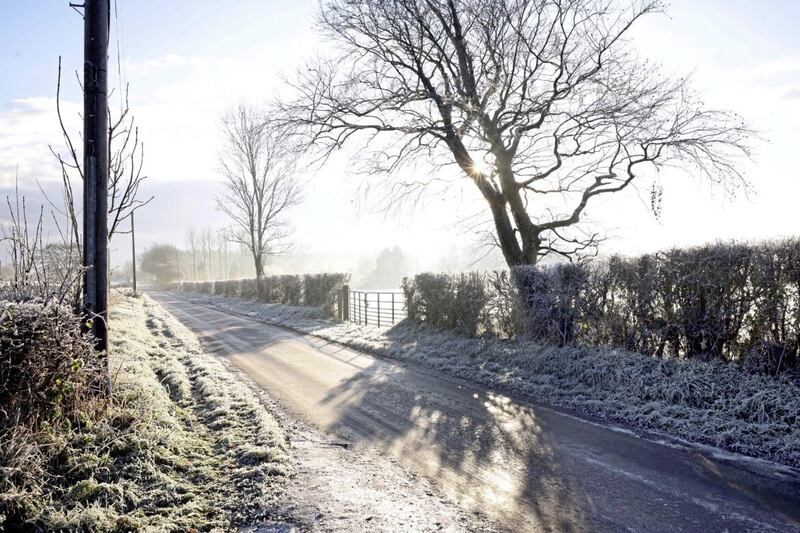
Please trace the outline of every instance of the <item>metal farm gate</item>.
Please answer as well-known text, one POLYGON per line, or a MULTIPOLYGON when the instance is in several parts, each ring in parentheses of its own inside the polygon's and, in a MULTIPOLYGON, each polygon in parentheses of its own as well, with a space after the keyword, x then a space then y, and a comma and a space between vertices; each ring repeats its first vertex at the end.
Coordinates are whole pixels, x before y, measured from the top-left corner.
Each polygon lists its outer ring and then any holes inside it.
POLYGON ((386 326, 393 326, 407 317, 407 311, 405 297, 402 291, 372 291, 350 290, 349 286, 344 286, 339 297, 339 319, 367 325, 386 326))

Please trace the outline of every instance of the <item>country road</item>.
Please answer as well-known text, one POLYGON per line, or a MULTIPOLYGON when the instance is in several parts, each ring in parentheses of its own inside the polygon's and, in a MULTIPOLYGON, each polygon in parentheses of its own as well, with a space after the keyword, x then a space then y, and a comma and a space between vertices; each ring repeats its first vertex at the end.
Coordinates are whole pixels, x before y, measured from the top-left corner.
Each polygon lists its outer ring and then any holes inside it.
POLYGON ((351 444, 355 450, 376 448, 414 472, 431 479, 443 494, 468 510, 480 510, 512 532, 561 531, 800 531, 800 476, 794 471, 757 461, 716 455, 712 450, 660 443, 626 429, 581 418, 543 406, 513 400, 480 387, 421 368, 364 354, 326 341, 191 302, 170 293, 151 292, 151 296, 199 336, 206 345, 235 365, 292 415, 351 444))

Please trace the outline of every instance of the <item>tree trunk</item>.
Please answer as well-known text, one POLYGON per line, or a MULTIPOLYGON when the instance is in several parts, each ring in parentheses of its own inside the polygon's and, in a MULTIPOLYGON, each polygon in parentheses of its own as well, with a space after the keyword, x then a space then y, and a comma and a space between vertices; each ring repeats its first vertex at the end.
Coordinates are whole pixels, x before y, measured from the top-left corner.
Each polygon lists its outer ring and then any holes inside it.
POLYGON ((516 237, 515 230, 512 225, 504 204, 488 200, 493 217, 499 245, 509 268, 522 264, 522 254, 516 237))
POLYGON ((264 298, 263 281, 263 259, 258 255, 254 253, 254 259, 256 274, 256 283, 257 299, 262 302, 264 298))
POLYGON ((509 268, 524 265, 536 265, 541 242, 538 233, 532 225, 522 229, 514 227, 505 202, 497 200, 484 194, 493 216, 497 238, 497 242, 503 254, 509 268))
POLYGON ((490 207, 494 222, 498 244, 509 268, 522 265, 532 265, 537 263, 540 246, 539 232, 527 213, 510 164, 510 157, 499 148, 493 150, 497 162, 496 167, 500 181, 500 190, 496 189, 483 174, 475 175, 472 160, 460 139, 453 134, 449 140, 449 146, 460 167, 475 184, 490 207))
POLYGON ((511 158, 498 148, 494 152, 497 159, 497 170, 500 180, 501 191, 516 226, 515 230, 517 234, 515 240, 516 247, 520 250, 518 261, 513 264, 509 263, 509 267, 524 265, 533 265, 537 263, 540 246, 541 242, 538 229, 531 219, 528 213, 511 165, 511 158))

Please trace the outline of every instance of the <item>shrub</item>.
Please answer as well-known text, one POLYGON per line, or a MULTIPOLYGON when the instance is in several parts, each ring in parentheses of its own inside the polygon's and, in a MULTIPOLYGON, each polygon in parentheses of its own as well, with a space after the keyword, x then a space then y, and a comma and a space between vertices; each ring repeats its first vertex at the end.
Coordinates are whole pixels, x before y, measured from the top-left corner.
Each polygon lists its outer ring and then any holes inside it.
POLYGON ((193 292, 210 295, 216 294, 217 286, 218 282, 210 281, 184 281, 173 286, 185 292, 193 292))
MULTIPOLYGON (((275 303, 289 305, 309 305, 323 308, 331 316, 334 312, 339 291, 343 285, 349 282, 350 274, 334 273, 303 275, 294 275, 265 276, 262 280, 262 297, 258 300, 267 303, 275 303)), ((249 279, 196 282, 188 281, 172 286, 180 291, 248 299, 256 299, 258 295, 256 279, 249 279)))
POLYGON ((216 295, 220 296, 224 296, 225 291, 225 287, 227 282, 223 281, 215 281, 214 284, 213 294, 216 295))
POLYGON ((308 305, 320 307, 329 315, 333 315, 339 291, 343 285, 349 283, 350 275, 341 273, 323 273, 319 274, 307 274, 303 276, 304 292, 304 303, 308 305))
POLYGON ((570 264, 550 268, 520 267, 513 270, 518 285, 521 301, 522 333, 526 336, 538 341, 561 346, 572 344, 575 332, 575 323, 580 309, 579 298, 588 278, 587 270, 584 266, 570 264))
POLYGON ((303 292, 304 282, 302 277, 298 275, 284 275, 271 278, 275 280, 276 293, 273 302, 278 303, 292 305, 300 305, 303 300, 303 292))
POLYGON ((303 280, 301 276, 297 275, 281 275, 279 276, 267 276, 262 279, 263 294, 260 300, 267 303, 275 303, 293 305, 300 305, 303 300, 303 280))
POLYGON ((227 283, 225 295, 227 297, 234 297, 241 298, 241 284, 236 280, 232 280, 227 283))
POLYGON ((520 295, 517 285, 509 271, 491 271, 486 274, 486 287, 488 294, 488 299, 485 311, 485 317, 488 323, 487 332, 492 332, 497 336, 503 338, 512 338, 521 328, 521 317, 520 295))
POLYGON ((253 299, 258 296, 258 292, 257 288, 256 279, 245 279, 239 280, 239 297, 245 299, 253 299))
POLYGON ((82 335, 78 317, 67 306, 0 301, 0 432, 21 425, 34 426, 41 422, 57 418, 78 419, 86 400, 96 395, 103 378, 102 366, 89 337, 82 335))
POLYGON ((774 374, 784 371, 800 371, 800 239, 755 244, 721 243, 686 249, 674 249, 632 258, 616 256, 588 263, 517 267, 512 271, 481 274, 421 274, 403 281, 410 321, 433 327, 458 331, 467 335, 489 334, 501 337, 521 336, 549 344, 622 347, 631 351, 662 357, 713 359, 741 364, 752 371, 774 374))
MULTIPOLYGON (((115 333, 112 360, 114 386, 111 397, 80 404, 71 420, 63 416, 33 428, 19 424, 0 434, 0 531, 234 531, 237 526, 263 519, 265 501, 270 503, 286 474, 285 443, 279 427, 259 403, 258 398, 197 344, 196 338, 145 297, 127 301, 112 310, 111 319, 115 333)), ((13 334, 14 344, 29 338, 56 342, 60 334, 78 329, 67 311, 53 321, 64 326, 54 333, 48 325, 33 337, 13 334)), ((16 312, 17 322, 24 328, 54 310, 35 304, 33 312, 16 312)), ((5 362, 7 345, 0 345, 5 362)), ((37 357, 36 363, 47 363, 47 358, 37 357)), ((2 309, 0 324, 7 326, 2 309)), ((0 338, 7 339, 6 328, 0 338)))
POLYGON ((616 257, 582 265, 559 265, 547 267, 519 267, 513 270, 522 295, 523 333, 539 340, 560 344, 620 346, 632 351, 664 357, 699 358, 743 363, 746 368, 771 373, 798 369, 798 338, 800 323, 800 240, 789 240, 751 245, 737 244, 716 244, 687 249, 675 249, 633 258, 616 257))
POLYGON ((486 288, 484 276, 478 273, 458 274, 443 274, 423 273, 410 278, 405 278, 402 284, 406 299, 409 319, 415 322, 437 328, 455 330, 468 336, 473 336, 491 330, 490 320, 486 308, 489 299, 486 288))

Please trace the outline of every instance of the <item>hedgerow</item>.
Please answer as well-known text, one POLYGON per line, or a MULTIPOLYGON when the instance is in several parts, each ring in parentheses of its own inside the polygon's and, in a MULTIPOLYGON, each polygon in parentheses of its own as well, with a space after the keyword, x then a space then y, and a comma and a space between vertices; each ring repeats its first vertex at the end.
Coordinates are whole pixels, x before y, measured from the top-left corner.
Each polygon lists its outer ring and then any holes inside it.
POLYGON ((0 300, 0 432, 19 425, 32 426, 62 418, 76 423, 89 401, 96 396, 102 385, 103 374, 99 356, 94 350, 90 339, 82 334, 79 319, 70 308, 62 305, 0 300))
POLYGON ((267 276, 262 279, 262 290, 260 299, 256 279, 251 278, 236 280, 203 281, 197 282, 186 281, 174 284, 173 288, 183 291, 209 295, 220 295, 233 298, 256 299, 265 303, 273 303, 289 305, 306 305, 319 307, 329 314, 333 315, 340 288, 349 282, 350 275, 341 273, 323 273, 319 274, 267 276))
POLYGON ((436 274, 426 273, 417 275, 411 281, 407 278, 403 280, 403 289, 406 297, 408 318, 414 321, 438 328, 454 330, 468 336, 475 336, 481 328, 486 329, 484 310, 488 302, 485 277, 477 272, 466 274, 436 274))
POLYGON ((750 370, 769 373, 798 370, 800 321, 800 239, 753 244, 716 244, 687 249, 674 249, 633 258, 617 256, 587 263, 516 267, 511 273, 465 274, 421 274, 404 281, 410 319, 419 324, 466 333, 508 337, 518 336, 558 346, 598 346, 615 347, 663 358, 702 358, 737 363, 750 370))

